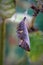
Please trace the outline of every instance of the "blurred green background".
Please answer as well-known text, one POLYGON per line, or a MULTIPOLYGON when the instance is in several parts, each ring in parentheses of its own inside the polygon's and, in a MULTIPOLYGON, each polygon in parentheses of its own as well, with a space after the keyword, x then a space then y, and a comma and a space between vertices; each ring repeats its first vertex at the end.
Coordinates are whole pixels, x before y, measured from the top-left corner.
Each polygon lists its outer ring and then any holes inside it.
MULTIPOLYGON (((3 60, 3 45, 5 44, 6 45, 5 48, 6 48, 5 54, 6 53, 6 56, 10 58, 11 56, 8 55, 12 55, 13 56, 12 54, 14 54, 14 56, 15 58, 14 58, 14 61, 13 61, 14 63, 18 63, 16 65, 43 65, 43 13, 39 12, 39 14, 37 15, 35 22, 34 22, 34 27, 37 27, 39 30, 38 32, 34 32, 29 34, 30 37, 30 42, 31 44, 30 45, 31 45, 31 51, 30 52, 27 52, 21 48, 18 47, 18 46, 13 46, 11 47, 11 46, 10 47, 7 38, 4 37, 5 36, 5 28, 7 28, 7 31, 8 31, 7 34, 10 33, 11 30, 11 28, 14 29, 13 24, 11 23, 7 25, 5 25, 5 23, 4 22, 6 18, 8 18, 11 17, 15 13, 15 6, 13 2, 13 0, 0 0, 0 11, 1 13, 0 13, 0 65, 2 65, 4 63, 2 61, 3 60), (9 49, 11 50, 11 53, 10 53, 9 49), (6 43, 4 43, 5 41, 4 40, 6 40, 6 43), (13 53, 11 54, 11 53, 13 53), (2 22, 3 22, 3 23, 2 22), (12 51, 13 50, 13 51, 12 51), (14 61, 15 61, 15 62, 14 61)), ((29 15, 32 15, 34 11, 31 9, 28 10, 28 13, 29 15)), ((22 9, 21 11, 21 8, 19 8, 16 10, 18 12, 19 11, 19 12, 24 12, 25 10, 22 9), (18 10, 18 9, 20 9, 18 10)), ((15 65, 15 64, 12 63, 12 65, 15 65)), ((35 0, 33 0, 36 3, 36 1, 35 0)), ((13 34, 14 34, 14 31, 13 34)))

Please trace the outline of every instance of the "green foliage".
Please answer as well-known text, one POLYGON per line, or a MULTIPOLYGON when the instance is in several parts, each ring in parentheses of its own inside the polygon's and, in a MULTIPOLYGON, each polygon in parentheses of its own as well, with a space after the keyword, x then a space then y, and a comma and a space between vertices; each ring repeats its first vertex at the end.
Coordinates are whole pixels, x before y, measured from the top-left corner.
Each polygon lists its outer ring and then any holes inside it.
POLYGON ((36 18, 34 25, 34 27, 39 29, 39 30, 43 31, 43 13, 40 12, 36 18))
POLYGON ((32 33, 30 34, 30 38, 31 46, 30 57, 32 60, 33 61, 38 60, 43 53, 43 32, 35 32, 37 33, 32 33))
POLYGON ((30 8, 29 7, 28 14, 29 15, 33 16, 34 12, 34 10, 30 8))
POLYGON ((15 5, 13 1, 14 0, 4 0, 6 1, 2 0, 0 4, 1 11, 0 9, 1 13, 0 17, 1 16, 3 18, 7 18, 12 16, 15 12, 15 5))

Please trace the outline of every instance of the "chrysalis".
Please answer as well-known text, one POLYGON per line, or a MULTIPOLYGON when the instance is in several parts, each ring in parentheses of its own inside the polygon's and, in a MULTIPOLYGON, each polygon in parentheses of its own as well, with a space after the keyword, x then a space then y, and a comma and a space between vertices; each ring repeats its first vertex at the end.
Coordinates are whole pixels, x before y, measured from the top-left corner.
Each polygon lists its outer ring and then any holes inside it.
POLYGON ((17 29, 17 33, 19 40, 19 45, 20 47, 26 49, 24 50, 30 51, 30 42, 28 32, 25 22, 26 18, 25 16, 24 18, 18 25, 17 29))

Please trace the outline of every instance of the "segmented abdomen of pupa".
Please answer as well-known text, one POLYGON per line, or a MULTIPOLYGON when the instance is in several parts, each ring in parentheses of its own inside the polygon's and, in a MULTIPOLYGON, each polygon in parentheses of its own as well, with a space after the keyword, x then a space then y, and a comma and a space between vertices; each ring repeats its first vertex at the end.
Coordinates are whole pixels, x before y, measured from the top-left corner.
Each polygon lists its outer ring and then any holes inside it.
POLYGON ((30 42, 28 32, 25 22, 26 18, 25 16, 24 19, 18 24, 17 29, 17 33, 19 41, 19 46, 24 49, 28 51, 30 51, 30 42))

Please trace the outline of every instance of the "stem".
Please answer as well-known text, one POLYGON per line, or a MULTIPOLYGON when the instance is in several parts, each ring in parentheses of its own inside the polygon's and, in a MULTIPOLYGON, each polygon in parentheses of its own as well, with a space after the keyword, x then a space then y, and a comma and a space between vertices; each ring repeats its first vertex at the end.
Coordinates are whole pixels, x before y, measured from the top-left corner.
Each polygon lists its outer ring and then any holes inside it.
POLYGON ((4 49, 5 37, 5 21, 4 23, 5 19, 3 19, 3 21, 1 31, 1 60, 0 65, 3 65, 3 53, 4 49))

